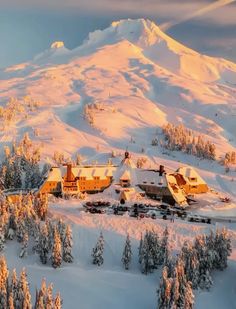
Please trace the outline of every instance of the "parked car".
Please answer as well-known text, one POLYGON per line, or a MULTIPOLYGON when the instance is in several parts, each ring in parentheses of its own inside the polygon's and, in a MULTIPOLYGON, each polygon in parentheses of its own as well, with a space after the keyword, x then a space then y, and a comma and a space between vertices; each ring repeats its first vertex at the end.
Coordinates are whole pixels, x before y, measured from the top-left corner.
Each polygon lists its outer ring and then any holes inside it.
POLYGON ((210 224, 211 223, 211 219, 209 218, 205 218, 198 215, 192 214, 194 215, 190 215, 189 217, 189 221, 192 222, 199 222, 206 223, 210 224))
POLYGON ((93 214, 104 214, 105 212, 105 210, 103 209, 98 208, 94 207, 90 208, 89 207, 88 212, 89 212, 93 214))
POLYGON ((122 215, 126 212, 130 210, 129 209, 127 206, 117 206, 119 207, 115 207, 114 210, 114 214, 117 215, 122 215))
POLYGON ((161 213, 155 210, 149 210, 145 215, 145 217, 155 219, 159 216, 157 215, 161 215, 159 214, 161 213))

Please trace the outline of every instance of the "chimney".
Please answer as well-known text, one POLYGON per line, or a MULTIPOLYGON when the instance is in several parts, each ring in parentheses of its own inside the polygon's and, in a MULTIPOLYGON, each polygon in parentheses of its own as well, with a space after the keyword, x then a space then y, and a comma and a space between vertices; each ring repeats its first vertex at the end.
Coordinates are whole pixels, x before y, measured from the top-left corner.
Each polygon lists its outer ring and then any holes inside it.
POLYGON ((160 165, 159 170, 159 176, 160 176, 164 175, 162 174, 165 173, 165 170, 163 165, 160 165))
POLYGON ((67 165, 67 181, 73 181, 74 179, 72 172, 72 165, 73 164, 69 163, 67 165))

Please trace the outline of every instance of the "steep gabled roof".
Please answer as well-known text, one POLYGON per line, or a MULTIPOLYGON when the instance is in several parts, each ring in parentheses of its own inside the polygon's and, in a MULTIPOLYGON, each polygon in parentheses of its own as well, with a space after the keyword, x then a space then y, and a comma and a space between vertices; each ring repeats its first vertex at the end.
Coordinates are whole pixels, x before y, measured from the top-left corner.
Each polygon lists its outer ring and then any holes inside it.
POLYGON ((193 183, 197 185, 198 184, 206 184, 206 183, 203 179, 197 172, 197 171, 190 166, 182 166, 184 167, 180 167, 176 172, 184 176, 185 180, 189 183, 189 182, 193 183), (190 178, 195 179, 197 179, 193 181, 190 181, 190 178))

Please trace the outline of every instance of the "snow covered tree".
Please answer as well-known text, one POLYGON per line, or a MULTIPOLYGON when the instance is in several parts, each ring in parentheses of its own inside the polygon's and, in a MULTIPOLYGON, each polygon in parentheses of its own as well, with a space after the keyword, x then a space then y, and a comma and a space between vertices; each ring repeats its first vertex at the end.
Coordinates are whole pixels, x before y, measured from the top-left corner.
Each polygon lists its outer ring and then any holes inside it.
POLYGON ((101 232, 97 242, 95 246, 92 251, 92 263, 96 265, 101 266, 103 264, 104 260, 103 256, 104 248, 104 240, 102 232, 101 232))
POLYGON ((231 241, 228 233, 226 229, 222 229, 221 231, 217 230, 215 237, 215 248, 216 252, 215 267, 217 269, 223 270, 224 269, 227 267, 227 260, 230 255, 232 251, 231 245, 231 241))
POLYGON ((142 273, 147 274, 153 272, 154 266, 153 256, 153 252, 151 246, 150 235, 152 235, 148 232, 146 232, 146 233, 143 240, 140 256, 140 260, 141 268, 142 273))
POLYGON ((206 245, 206 239, 205 235, 198 235, 195 239, 194 246, 195 250, 196 250, 199 263, 199 285, 201 289, 205 289, 209 290, 209 289, 212 284, 212 280, 210 275, 210 271, 212 270, 212 258, 208 253, 208 249, 206 245))
POLYGON ((8 304, 7 309, 14 309, 15 308, 14 305, 14 301, 13 294, 14 293, 10 292, 8 298, 8 304))
POLYGON ((66 231, 63 243, 63 260, 68 263, 72 263, 73 262, 72 249, 73 244, 72 237, 72 233, 71 229, 69 225, 66 226, 66 231))
POLYGON ((192 285, 190 281, 188 281, 186 285, 185 291, 184 304, 184 309, 192 309, 194 306, 194 295, 192 289, 192 285))
POLYGON ((13 269, 10 283, 10 292, 11 292, 13 297, 14 307, 17 308, 18 302, 19 304, 18 295, 18 281, 17 276, 16 269, 13 269))
POLYGON ((0 224, 0 252, 4 250, 5 246, 5 235, 4 230, 0 224))
POLYGON ((23 218, 19 218, 18 222, 17 223, 17 227, 16 234, 17 240, 18 242, 22 242, 23 240, 24 234, 26 233, 26 229, 25 222, 23 218))
POLYGON ((185 241, 183 246, 181 250, 181 258, 183 259, 184 263, 185 272, 187 281, 193 282, 192 283, 192 285, 195 290, 198 287, 200 278, 199 269, 199 262, 196 250, 195 249, 191 243, 187 241, 185 241))
POLYGON ((200 277, 199 286, 202 290, 203 289, 209 290, 211 287, 213 283, 210 273, 208 269, 206 269, 203 273, 203 270, 200 274, 200 277))
POLYGON ((63 242, 65 237, 66 231, 66 225, 64 221, 60 218, 57 224, 57 228, 61 241, 62 242, 63 242))
POLYGON ((54 234, 54 240, 53 242, 52 253, 51 257, 52 265, 55 269, 56 268, 60 267, 62 262, 62 254, 61 241, 60 236, 56 228, 55 227, 54 234))
POLYGON ((129 233, 126 238, 126 240, 124 249, 122 257, 122 262, 125 269, 127 270, 129 269, 132 257, 132 253, 131 244, 129 236, 129 233))
POLYGON ((19 258, 27 257, 28 251, 27 253, 28 247, 28 239, 29 241, 28 237, 28 233, 26 231, 23 237, 23 239, 21 251, 19 256, 21 257, 19 258))
POLYGON ((172 151, 180 151, 197 156, 198 157, 214 160, 216 159, 216 148, 214 144, 209 141, 205 141, 202 136, 195 136, 192 130, 185 128, 183 124, 178 125, 176 126, 169 123, 163 127, 162 131, 164 135, 165 139, 165 143, 160 143, 166 148, 172 151))
POLYGON ((48 232, 47 227, 45 224, 40 231, 39 242, 39 250, 38 250, 41 262, 43 263, 41 264, 46 264, 47 262, 48 255, 49 251, 48 236, 48 232))
POLYGON ((160 309, 170 309, 171 292, 172 284, 172 279, 170 278, 168 278, 168 272, 167 267, 164 267, 162 272, 162 276, 160 282, 159 289, 157 290, 158 298, 158 304, 157 308, 160 309))
POLYGON ((53 287, 52 283, 50 284, 49 285, 47 289, 46 302, 46 306, 44 307, 49 308, 53 308, 53 287))
POLYGON ((163 233, 160 245, 159 262, 161 264, 163 264, 165 260, 165 256, 166 258, 168 253, 166 252, 168 249, 168 242, 169 232, 167 226, 164 231, 163 232, 163 233))
POLYGON ((139 263, 141 263, 142 257, 142 251, 143 241, 143 237, 141 233, 141 236, 138 250, 140 251, 138 251, 139 263))
POLYGON ((8 280, 8 276, 9 274, 7 264, 5 259, 2 255, 0 258, 0 308, 7 308, 7 295, 8 291, 7 290, 8 280))
POLYGON ((18 294, 19 308, 27 309, 31 309, 32 308, 31 303, 31 297, 27 280, 27 276, 24 268, 21 272, 20 277, 18 284, 18 294))
POLYGON ((57 294, 54 301, 54 309, 61 309, 62 307, 61 302, 61 298, 60 293, 57 293, 57 294))

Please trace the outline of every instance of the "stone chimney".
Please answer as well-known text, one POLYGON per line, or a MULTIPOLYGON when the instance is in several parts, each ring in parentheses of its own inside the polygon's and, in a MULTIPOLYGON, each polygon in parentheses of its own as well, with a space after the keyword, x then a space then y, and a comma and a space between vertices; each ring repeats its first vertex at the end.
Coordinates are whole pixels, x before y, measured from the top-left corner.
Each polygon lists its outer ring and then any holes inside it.
POLYGON ((159 176, 162 176, 165 172, 164 166, 162 165, 160 165, 159 170, 159 176))
POLYGON ((74 177, 72 173, 72 165, 73 164, 69 163, 67 165, 67 181, 73 181, 74 179, 74 177))

